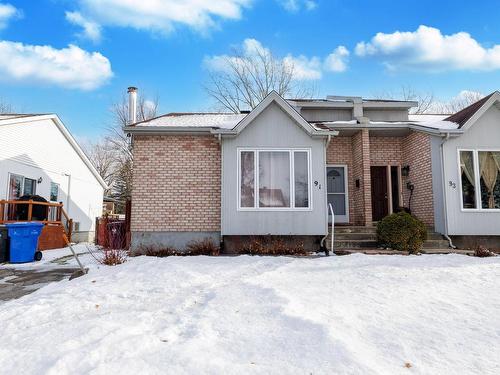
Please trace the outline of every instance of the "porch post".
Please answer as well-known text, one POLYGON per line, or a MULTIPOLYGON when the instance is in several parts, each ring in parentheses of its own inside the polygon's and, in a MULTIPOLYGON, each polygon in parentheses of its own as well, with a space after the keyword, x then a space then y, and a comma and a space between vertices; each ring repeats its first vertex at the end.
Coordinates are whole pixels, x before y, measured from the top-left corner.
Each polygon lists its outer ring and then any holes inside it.
POLYGON ((372 226, 372 213, 371 190, 370 153, 370 148, 369 129, 362 129, 352 137, 353 165, 353 176, 360 181, 359 188, 357 187, 354 195, 355 201, 355 223, 358 225, 372 226))

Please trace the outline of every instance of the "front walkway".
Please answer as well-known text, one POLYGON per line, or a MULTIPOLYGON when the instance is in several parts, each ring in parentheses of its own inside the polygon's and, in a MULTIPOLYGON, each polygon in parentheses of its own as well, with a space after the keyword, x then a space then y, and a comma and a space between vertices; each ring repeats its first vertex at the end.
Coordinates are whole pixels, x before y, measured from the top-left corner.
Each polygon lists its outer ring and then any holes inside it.
MULTIPOLYGON (((25 295, 32 293, 37 290, 50 283, 68 279, 78 269, 75 265, 75 261, 69 249, 63 249, 44 251, 42 261, 22 264, 0 264, 0 303, 11 300, 17 299, 25 295)), ((78 254, 83 254, 87 252, 85 245, 76 245, 74 247, 78 254)))

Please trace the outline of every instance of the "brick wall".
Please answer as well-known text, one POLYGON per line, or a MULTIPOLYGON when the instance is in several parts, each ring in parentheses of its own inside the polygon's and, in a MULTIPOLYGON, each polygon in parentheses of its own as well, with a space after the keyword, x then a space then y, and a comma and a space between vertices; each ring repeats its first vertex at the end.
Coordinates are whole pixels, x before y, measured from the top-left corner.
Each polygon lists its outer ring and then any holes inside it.
POLYGON ((327 149, 327 157, 326 155, 327 164, 332 165, 347 165, 348 177, 349 212, 349 219, 351 224, 354 224, 355 220, 354 207, 354 195, 350 193, 354 191, 353 164, 352 141, 351 137, 334 137, 331 141, 327 149))
POLYGON ((355 225, 372 225, 372 219, 371 194, 370 151, 369 132, 366 128, 356 133, 352 138, 353 164, 353 176, 354 180, 359 179, 360 183, 360 188, 355 188, 353 193, 354 199, 355 225))
POLYGON ((403 165, 410 165, 410 173, 408 177, 403 179, 403 193, 404 205, 408 207, 409 194, 411 193, 406 188, 406 182, 411 181, 415 186, 411 203, 411 212, 429 226, 434 226, 433 190, 432 183, 431 154, 431 143, 430 136, 426 134, 413 132, 404 138, 402 143, 403 159, 403 165))
POLYGON ((402 159, 402 147, 403 137, 370 137, 370 162, 372 166, 386 166, 388 165, 397 166, 401 165, 402 159))
POLYGON ((220 231, 221 181, 221 153, 217 140, 210 136, 175 136, 134 136, 134 157, 132 203, 131 226, 131 231, 177 231, 200 232, 220 231))

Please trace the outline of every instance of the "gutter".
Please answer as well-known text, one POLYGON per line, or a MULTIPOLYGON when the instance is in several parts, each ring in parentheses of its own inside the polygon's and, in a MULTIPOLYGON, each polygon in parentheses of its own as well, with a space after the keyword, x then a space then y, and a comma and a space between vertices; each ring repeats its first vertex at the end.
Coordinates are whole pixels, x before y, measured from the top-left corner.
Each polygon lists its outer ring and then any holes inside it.
MULTIPOLYGON (((171 135, 190 134, 212 134, 218 136, 219 138, 223 136, 237 136, 239 132, 232 130, 209 127, 202 127, 156 126, 127 126, 122 129, 126 133, 132 134, 155 135, 162 135, 167 134, 171 135)), ((314 137, 317 136, 336 136, 339 132, 335 130, 314 130, 308 134, 314 137)))

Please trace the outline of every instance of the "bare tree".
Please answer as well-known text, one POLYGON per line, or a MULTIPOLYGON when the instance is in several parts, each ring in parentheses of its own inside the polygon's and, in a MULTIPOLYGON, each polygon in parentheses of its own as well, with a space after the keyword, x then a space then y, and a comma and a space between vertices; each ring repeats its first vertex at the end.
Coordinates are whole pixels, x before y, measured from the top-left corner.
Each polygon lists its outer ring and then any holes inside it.
MULTIPOLYGON (((130 140, 123 131, 123 127, 128 125, 128 121, 129 107, 127 97, 123 96, 121 101, 112 105, 111 112, 113 120, 111 125, 108 128, 108 134, 105 139, 110 145, 109 151, 114 159, 113 170, 113 183, 110 194, 114 198, 122 202, 130 198, 132 186, 132 144, 130 140)), ((159 100, 157 96, 152 100, 146 100, 144 96, 139 95, 137 102, 137 121, 144 121, 157 116, 159 100)), ((125 206, 118 204, 117 212, 123 212, 125 206)))
POLYGON ((438 102, 434 104, 434 109, 436 113, 450 114, 455 113, 476 102, 484 97, 481 93, 473 91, 464 90, 458 95, 447 102, 438 102))
POLYGON ((254 108, 273 90, 282 96, 307 97, 311 96, 313 89, 308 87, 294 79, 294 66, 292 61, 275 57, 269 50, 262 48, 256 48, 250 53, 245 53, 235 50, 233 55, 220 57, 218 69, 211 69, 208 84, 204 85, 206 91, 222 109, 237 113, 243 110, 249 110, 254 108))
POLYGON ((435 102, 435 98, 433 92, 419 92, 414 89, 410 86, 402 85, 399 91, 388 91, 376 94, 374 96, 375 99, 391 99, 407 101, 414 101, 418 103, 416 107, 410 109, 410 114, 421 114, 433 112, 432 111, 435 102))
POLYGON ((4 101, 0 98, 0 114, 6 114, 13 113, 13 107, 8 103, 4 101))
MULTIPOLYGON (((129 198, 131 193, 132 173, 132 145, 129 138, 123 133, 123 127, 128 125, 128 118, 129 110, 127 97, 123 96, 120 101, 113 104, 110 110, 112 118, 111 124, 107 128, 107 133, 104 138, 94 143, 90 142, 84 145, 85 152, 109 187, 105 194, 120 201, 115 209, 117 213, 124 213, 124 202, 129 198)), ((142 96, 138 96, 137 109, 138 121, 143 121, 157 116, 158 104, 158 98, 151 100, 147 100, 142 96)))
POLYGON ((114 146, 107 137, 95 142, 87 142, 82 144, 83 149, 100 175, 109 187, 104 193, 105 196, 110 195, 112 186, 114 186, 119 166, 120 157, 114 146))
POLYGON ((410 110, 410 114, 453 114, 483 98, 484 96, 478 92, 465 90, 460 92, 457 96, 448 101, 442 101, 436 100, 435 96, 430 92, 425 93, 416 91, 411 86, 402 86, 400 90, 396 92, 386 92, 375 94, 375 99, 394 99, 414 101, 418 102, 418 106, 410 110))

